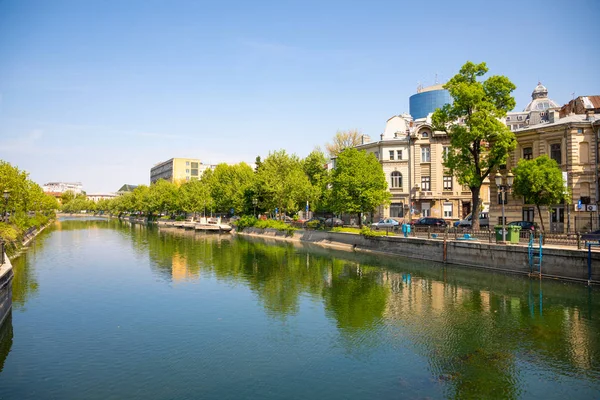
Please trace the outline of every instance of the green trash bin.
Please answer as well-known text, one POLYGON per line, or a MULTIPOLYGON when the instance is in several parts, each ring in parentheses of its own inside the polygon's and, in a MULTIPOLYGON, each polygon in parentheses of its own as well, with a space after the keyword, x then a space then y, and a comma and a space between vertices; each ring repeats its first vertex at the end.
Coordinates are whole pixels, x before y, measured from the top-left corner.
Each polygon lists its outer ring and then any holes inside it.
MULTIPOLYGON (((500 243, 503 241, 502 232, 502 228, 504 228, 500 225, 499 225, 494 226, 494 227, 496 235, 496 243, 500 243)), ((508 232, 507 230, 506 239, 508 242, 508 232)))
POLYGON ((519 226, 514 226, 510 225, 512 226, 507 226, 507 233, 506 238, 507 242, 518 244, 520 239, 520 235, 521 227, 519 226))

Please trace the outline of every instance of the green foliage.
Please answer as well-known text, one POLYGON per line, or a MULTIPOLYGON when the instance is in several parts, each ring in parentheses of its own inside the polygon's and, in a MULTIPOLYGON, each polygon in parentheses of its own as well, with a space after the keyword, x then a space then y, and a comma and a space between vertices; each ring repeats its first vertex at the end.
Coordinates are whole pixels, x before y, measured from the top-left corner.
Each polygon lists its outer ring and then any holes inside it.
POLYGON ((258 220, 253 226, 259 229, 275 229, 286 233, 286 236, 292 236, 297 229, 281 221, 273 220, 258 220))
POLYGON ((542 227, 544 231, 544 223, 541 213, 540 206, 547 206, 561 203, 564 199, 565 195, 569 196, 562 177, 562 172, 557 162, 546 155, 543 155, 531 160, 521 159, 514 170, 515 178, 513 188, 515 194, 524 198, 525 204, 536 204, 542 227))
POLYGON ((214 202, 215 211, 223 213, 229 213, 232 208, 236 212, 241 212, 247 208, 245 192, 254 185, 255 174, 250 166, 243 162, 235 165, 228 165, 224 163, 217 165, 214 171, 203 176, 201 180, 205 181, 210 189, 210 195, 214 202))
POLYGON ((362 230, 358 228, 346 227, 333 227, 335 228, 331 228, 331 232, 337 232, 352 233, 357 234, 361 233, 362 230))
MULTIPOLYGON (((453 103, 435 111, 432 118, 434 129, 447 132, 450 138, 451 150, 444 164, 457 179, 460 184, 469 186, 472 192, 472 209, 479 209, 480 188, 487 176, 498 166, 504 164, 509 154, 516 146, 515 135, 499 120, 517 104, 511 94, 516 87, 506 76, 492 76, 483 82, 477 79, 487 73, 488 69, 485 63, 475 64, 469 61, 461 68, 460 72, 444 85, 452 97, 453 103)), ((475 219, 473 228, 477 230, 479 221, 475 219)))
POLYGON ((0 222, 0 238, 4 240, 4 241, 8 241, 11 242, 16 240, 18 236, 19 233, 16 228, 12 225, 2 222, 0 222))
POLYGON ((380 164, 373 154, 358 150, 354 148, 348 148, 341 152, 336 161, 336 165, 331 178, 331 208, 338 213, 359 213, 359 221, 362 221, 361 215, 366 212, 370 212, 380 205, 389 203, 390 194, 387 190, 387 184, 383 170, 380 164))
POLYGON ((360 230, 360 234, 366 237, 372 237, 387 236, 387 233, 384 231, 376 231, 367 226, 363 226, 360 230))
POLYGON ((236 222, 236 226, 239 231, 241 231, 246 228, 255 226, 258 220, 253 216, 243 216, 236 222))
POLYGON ((304 204, 307 200, 311 202, 318 200, 320 194, 318 188, 312 185, 308 177, 304 171, 302 163, 296 155, 288 155, 283 149, 272 153, 263 161, 257 171, 254 191, 260 201, 260 209, 272 210, 278 208, 280 212, 294 213, 300 209, 300 204, 304 204))
POLYGON ((312 220, 308 222, 307 221, 306 226, 307 228, 312 229, 314 230, 323 228, 323 224, 318 220, 312 220))

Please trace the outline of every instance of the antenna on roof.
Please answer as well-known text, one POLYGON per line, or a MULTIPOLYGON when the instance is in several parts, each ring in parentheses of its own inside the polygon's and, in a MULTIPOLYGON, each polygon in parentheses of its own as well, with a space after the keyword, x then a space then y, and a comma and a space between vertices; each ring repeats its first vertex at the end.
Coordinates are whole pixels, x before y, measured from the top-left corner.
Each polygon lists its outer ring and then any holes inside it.
POLYGON ((575 92, 573 92, 571 93, 572 97, 572 100, 576 99, 575 98, 575 92))

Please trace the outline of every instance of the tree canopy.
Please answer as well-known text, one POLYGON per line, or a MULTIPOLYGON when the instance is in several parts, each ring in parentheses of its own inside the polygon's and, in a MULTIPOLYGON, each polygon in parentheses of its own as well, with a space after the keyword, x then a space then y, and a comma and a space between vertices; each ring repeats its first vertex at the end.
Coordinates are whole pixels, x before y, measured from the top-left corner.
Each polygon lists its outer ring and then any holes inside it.
POLYGON ((513 188, 515 194, 523 197, 525 204, 535 204, 542 226, 542 230, 545 230, 544 221, 541 215, 540 206, 547 206, 557 204, 563 201, 566 191, 565 185, 562 175, 562 171, 556 161, 550 158, 546 154, 531 160, 521 159, 514 170, 515 178, 513 188))
POLYGON ((338 131, 333 138, 331 143, 328 143, 325 145, 326 149, 331 157, 337 156, 341 152, 345 149, 354 147, 360 144, 362 135, 360 131, 356 129, 353 129, 345 131, 338 131))
POLYGON ((340 153, 336 160, 336 164, 331 177, 331 198, 330 205, 333 210, 339 213, 343 212, 359 214, 359 224, 362 225, 362 213, 371 212, 380 205, 389 203, 390 197, 384 172, 379 162, 373 154, 358 150, 354 148, 347 148, 340 153))
MULTIPOLYGON (((435 111, 432 118, 434 129, 446 132, 450 139, 451 149, 444 164, 457 179, 460 184, 468 186, 472 193, 472 208, 476 214, 480 204, 480 189, 487 176, 498 166, 504 164, 510 151, 516 147, 515 136, 500 119, 517 104, 511 94, 516 87, 507 77, 495 75, 488 77, 484 82, 478 79, 487 73, 488 69, 485 63, 475 64, 470 61, 463 65, 459 72, 444 85, 454 101, 435 111)), ((478 230, 479 224, 478 219, 473 219, 473 228, 478 230)))

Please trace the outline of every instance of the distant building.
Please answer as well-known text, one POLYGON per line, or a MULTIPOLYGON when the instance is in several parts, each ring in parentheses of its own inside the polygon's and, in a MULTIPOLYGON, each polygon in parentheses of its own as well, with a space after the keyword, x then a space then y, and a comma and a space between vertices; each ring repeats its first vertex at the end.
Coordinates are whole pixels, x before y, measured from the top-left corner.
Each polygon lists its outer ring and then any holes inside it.
POLYGON ((92 194, 87 194, 87 199, 92 201, 97 202, 100 200, 107 199, 112 199, 119 196, 118 195, 117 193, 94 193, 92 194))
POLYGON ((124 184, 117 192, 117 195, 122 195, 131 192, 136 188, 137 188, 137 185, 124 184))
POLYGON ((72 183, 66 182, 49 182, 42 186, 44 192, 49 193, 64 193, 70 191, 76 194, 82 193, 83 191, 81 182, 76 182, 72 183))
POLYGON ((526 128, 530 126, 548 122, 553 114, 549 112, 560 108, 560 107, 557 103, 548 97, 548 91, 546 87, 539 82, 532 93, 532 99, 524 109, 522 112, 509 112, 505 118, 505 124, 513 131, 526 128))
POLYGON ((448 91, 444 89, 442 83, 427 87, 417 87, 417 93, 409 97, 409 114, 416 120, 426 118, 429 114, 434 112, 438 108, 440 108, 447 104, 453 103, 451 97, 448 91))
POLYGON ((150 182, 154 183, 160 179, 163 179, 172 182, 182 182, 199 179, 206 169, 214 169, 216 165, 203 164, 199 159, 181 158, 173 158, 157 164, 150 169, 150 182))
MULTIPOLYGON (((517 146, 506 164, 508 170, 514 168, 520 159, 533 159, 541 155, 546 155, 555 160, 563 172, 563 178, 572 195, 572 202, 556 204, 541 208, 546 230, 555 233, 579 231, 587 231, 599 228, 597 208, 600 204, 598 146, 598 136, 600 132, 600 96, 581 96, 560 108, 552 101, 547 99, 547 92, 543 86, 537 85, 532 102, 526 109, 543 112, 547 115, 536 123, 532 119, 528 120, 524 127, 516 129, 517 146)), ((540 223, 537 209, 531 204, 527 204, 520 198, 509 195, 505 210, 505 214, 507 222, 522 220, 540 223)), ((501 223, 501 205, 496 186, 491 184, 493 202, 490 208, 490 224, 501 223)), ((493 175, 490 182, 494 182, 493 175)))

